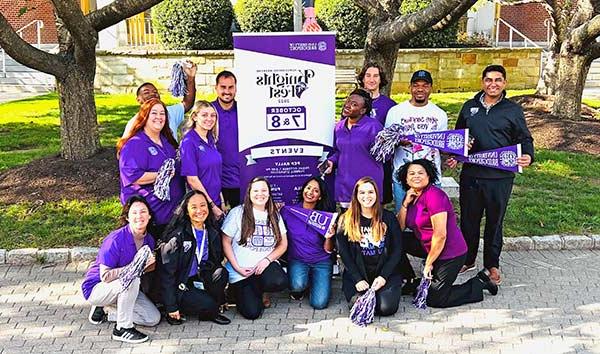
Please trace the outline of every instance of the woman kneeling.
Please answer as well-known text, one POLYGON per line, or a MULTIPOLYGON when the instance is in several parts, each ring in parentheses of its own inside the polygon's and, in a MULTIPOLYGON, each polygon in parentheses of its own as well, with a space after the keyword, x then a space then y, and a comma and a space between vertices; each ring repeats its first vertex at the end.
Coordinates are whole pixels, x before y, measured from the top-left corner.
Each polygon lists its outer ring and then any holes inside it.
POLYGON ((395 271, 401 254, 401 236, 398 222, 392 213, 382 208, 378 191, 375 181, 369 177, 363 177, 355 184, 349 208, 341 217, 336 235, 340 254, 345 268, 342 279, 343 283, 342 289, 347 300, 352 303, 361 294, 370 288, 376 291, 376 305, 375 312, 380 315, 386 316, 395 314, 398 310, 402 281, 401 276, 395 271))
MULTIPOLYGON (((406 164, 399 170, 397 178, 407 192, 398 215, 399 222, 402 228, 409 227, 415 233, 403 233, 403 247, 405 252, 420 258, 425 258, 424 277, 432 279, 427 298, 427 306, 443 308, 457 306, 468 303, 483 301, 483 290, 487 289, 492 295, 496 295, 498 287, 490 278, 485 270, 480 271, 477 275, 463 284, 453 285, 465 260, 467 249, 465 241, 457 225, 453 206, 444 191, 433 185, 438 180, 437 171, 432 162, 425 159, 418 159, 406 164)), ((403 254, 400 268, 406 277, 414 277, 414 272, 405 254, 403 254)), ((418 282, 414 279, 409 279, 414 285, 418 282)))
POLYGON ((227 283, 228 273, 222 266, 223 254, 219 230, 215 226, 215 221, 206 194, 200 191, 192 190, 185 195, 167 228, 164 239, 165 243, 162 247, 159 269, 162 289, 162 297, 167 313, 167 319, 170 324, 178 324, 182 323, 181 314, 199 316, 200 320, 209 320, 219 324, 227 324, 231 321, 224 316, 219 314, 219 308, 224 302, 224 290, 227 283))
POLYGON ((222 228, 222 238, 224 253, 228 260, 226 266, 229 273, 230 288, 235 299, 238 312, 247 319, 255 319, 260 317, 265 307, 269 305, 268 297, 263 298, 266 292, 280 292, 288 287, 287 276, 277 261, 287 249, 286 229, 272 199, 270 186, 266 179, 258 177, 249 182, 243 205, 233 208, 227 216, 222 228))

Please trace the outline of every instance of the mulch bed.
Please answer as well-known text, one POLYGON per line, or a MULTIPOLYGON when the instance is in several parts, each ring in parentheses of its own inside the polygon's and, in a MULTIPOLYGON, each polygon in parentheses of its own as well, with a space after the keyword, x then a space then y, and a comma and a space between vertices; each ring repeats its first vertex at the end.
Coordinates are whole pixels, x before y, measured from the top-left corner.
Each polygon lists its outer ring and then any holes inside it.
MULTIPOLYGON (((114 148, 105 148, 98 154, 87 160, 75 162, 63 160, 58 156, 52 156, 33 161, 25 165, 5 171, 0 176, 0 204, 12 204, 20 202, 30 202, 38 204, 63 200, 87 200, 96 201, 119 195, 119 182, 118 165, 114 148)), ((551 98, 539 95, 514 96, 512 99, 523 106, 528 125, 534 138, 534 144, 538 148, 584 153, 600 156, 600 120, 592 118, 599 113, 592 108, 584 107, 581 121, 572 121, 558 120, 550 114, 551 98)))

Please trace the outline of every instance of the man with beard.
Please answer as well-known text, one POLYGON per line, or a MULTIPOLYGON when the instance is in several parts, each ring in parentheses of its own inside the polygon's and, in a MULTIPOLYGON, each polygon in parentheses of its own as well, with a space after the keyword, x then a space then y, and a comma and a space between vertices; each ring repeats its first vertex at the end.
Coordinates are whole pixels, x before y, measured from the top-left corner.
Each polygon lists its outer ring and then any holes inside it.
POLYGON ((231 208, 240 204, 240 178, 239 155, 237 104, 235 100, 237 79, 232 72, 226 70, 219 73, 216 78, 216 87, 217 99, 212 103, 218 114, 218 118, 219 134, 217 144, 217 149, 221 153, 223 162, 222 171, 222 193, 224 201, 231 208))
MULTIPOLYGON (((394 124, 398 124, 405 129, 405 134, 413 134, 447 130, 448 121, 447 114, 435 104, 429 102, 433 82, 431 74, 425 70, 419 70, 413 73, 410 83, 411 98, 393 107, 388 111, 385 123, 386 128, 394 124)), ((439 176, 441 176, 441 160, 439 150, 418 144, 413 144, 407 141, 402 141, 395 151, 393 161, 393 190, 396 213, 400 210, 406 193, 397 179, 398 170, 407 163, 417 159, 425 158, 433 162, 436 167, 439 176)))

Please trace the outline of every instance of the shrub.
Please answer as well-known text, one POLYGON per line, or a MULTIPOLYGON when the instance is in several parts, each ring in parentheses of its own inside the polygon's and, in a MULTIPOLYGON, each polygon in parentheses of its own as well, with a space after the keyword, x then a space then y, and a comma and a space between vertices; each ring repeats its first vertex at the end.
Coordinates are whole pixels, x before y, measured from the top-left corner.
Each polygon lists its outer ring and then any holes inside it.
POLYGON ((236 17, 243 32, 272 32, 293 31, 293 0, 238 0, 235 7, 236 17))
POLYGON ((338 48, 363 48, 366 36, 368 24, 366 13, 361 9, 355 5, 354 0, 322 0, 316 2, 317 9, 317 19, 324 30, 336 31, 337 35, 336 40, 338 48))
POLYGON ((457 34, 456 43, 456 47, 468 47, 466 48, 475 47, 491 47, 492 45, 491 39, 486 34, 482 33, 477 33, 469 34, 465 32, 461 32, 457 34))
MULTIPOLYGON (((449 47, 456 43, 458 24, 455 23, 442 30, 436 32, 430 28, 423 31, 408 41, 404 47, 407 48, 428 48, 449 47)), ((415 12, 424 8, 431 4, 431 0, 406 0, 402 2, 400 9, 402 14, 406 14, 415 12)))
POLYGON ((231 26, 233 18, 233 10, 230 0, 166 0, 152 8, 152 19, 153 27, 160 43, 167 49, 189 49, 193 50, 210 49, 220 49, 231 48, 231 26))

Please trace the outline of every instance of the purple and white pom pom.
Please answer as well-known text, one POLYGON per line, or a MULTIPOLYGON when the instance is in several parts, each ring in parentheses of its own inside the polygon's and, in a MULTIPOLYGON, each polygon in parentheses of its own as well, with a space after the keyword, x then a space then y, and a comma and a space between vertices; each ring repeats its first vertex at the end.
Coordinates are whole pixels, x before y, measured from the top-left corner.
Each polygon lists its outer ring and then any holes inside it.
POLYGON ((119 279, 121 286, 121 293, 128 289, 132 282, 137 278, 141 277, 145 268, 146 263, 152 252, 148 245, 143 245, 137 252, 132 262, 123 268, 119 274, 119 279))
POLYGON ((359 297, 354 304, 350 312, 350 318, 353 323, 361 327, 365 327, 369 324, 373 322, 374 318, 375 309, 376 303, 375 290, 369 288, 366 293, 359 297))
POLYGON ((170 85, 168 89, 174 97, 181 97, 187 95, 187 87, 186 83, 187 77, 183 69, 183 65, 187 63, 177 62, 172 67, 171 77, 171 81, 170 85))
POLYGON ((417 293, 415 297, 412 302, 415 307, 423 310, 427 309, 427 305, 426 302, 428 294, 428 291, 431 284, 431 280, 423 277, 417 289, 417 293))
POLYGON ((396 147, 398 143, 405 135, 405 129, 399 124, 392 124, 392 125, 380 131, 377 135, 374 143, 370 150, 371 155, 373 156, 376 161, 382 162, 388 160, 394 153, 396 147))
POLYGON ((167 158, 163 163, 159 169, 157 177, 154 184, 154 189, 153 193, 159 200, 166 201, 170 200, 170 181, 174 175, 175 169, 175 160, 171 158, 167 158))

